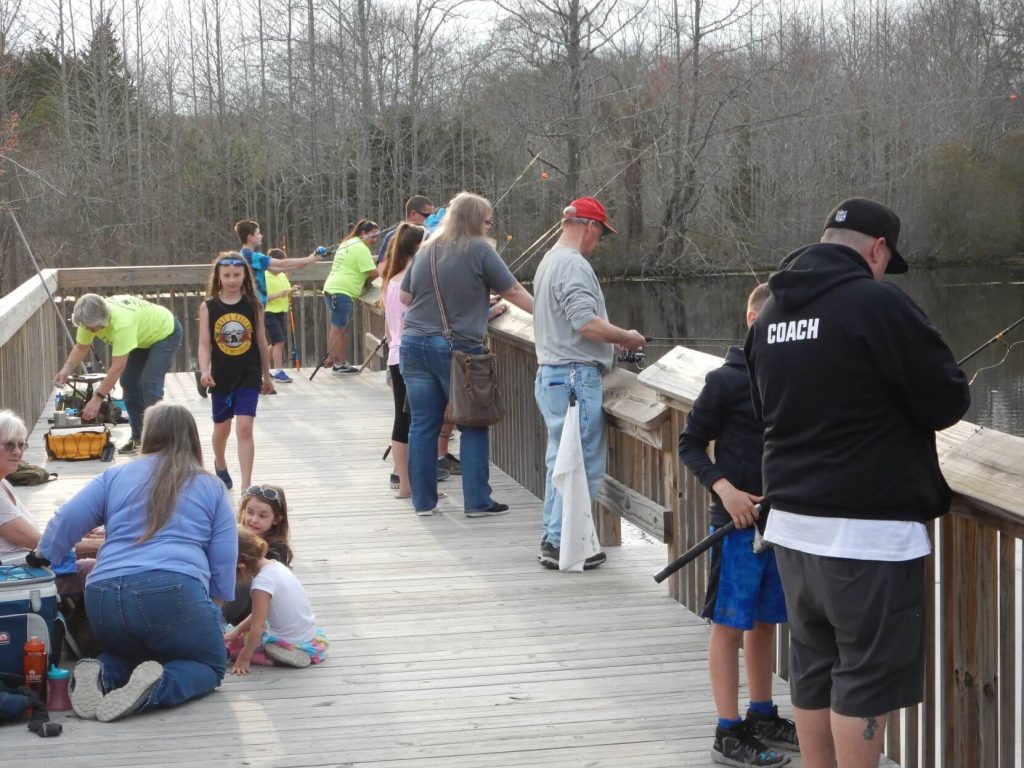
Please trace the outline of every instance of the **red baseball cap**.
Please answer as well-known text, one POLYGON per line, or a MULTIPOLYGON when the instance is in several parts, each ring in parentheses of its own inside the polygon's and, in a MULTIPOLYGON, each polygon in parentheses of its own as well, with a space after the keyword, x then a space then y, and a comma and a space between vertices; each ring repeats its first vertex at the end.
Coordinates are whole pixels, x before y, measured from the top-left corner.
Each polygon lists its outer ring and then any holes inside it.
POLYGON ((603 204, 594 197, 582 197, 572 201, 563 212, 563 219, 576 218, 595 220, 602 225, 606 232, 618 234, 617 230, 608 223, 606 210, 603 204))

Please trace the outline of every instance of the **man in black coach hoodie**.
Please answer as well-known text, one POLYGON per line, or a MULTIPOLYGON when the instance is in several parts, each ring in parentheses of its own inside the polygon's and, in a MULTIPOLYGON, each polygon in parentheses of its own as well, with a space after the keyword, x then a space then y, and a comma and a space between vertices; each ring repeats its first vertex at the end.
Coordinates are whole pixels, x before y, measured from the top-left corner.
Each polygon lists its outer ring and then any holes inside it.
POLYGON ((969 406, 968 385, 951 352, 923 312, 899 288, 881 281, 885 273, 906 273, 908 266, 897 250, 900 221, 892 210, 866 198, 852 198, 838 205, 828 216, 821 242, 794 251, 768 280, 772 295, 748 335, 744 350, 751 376, 754 407, 765 425, 764 491, 773 506, 764 538, 775 544, 791 628, 791 692, 805 768, 876 768, 882 748, 886 713, 922 701, 924 669, 924 559, 932 549, 924 523, 947 512, 951 493, 941 474, 935 449, 935 432, 958 422, 969 406))

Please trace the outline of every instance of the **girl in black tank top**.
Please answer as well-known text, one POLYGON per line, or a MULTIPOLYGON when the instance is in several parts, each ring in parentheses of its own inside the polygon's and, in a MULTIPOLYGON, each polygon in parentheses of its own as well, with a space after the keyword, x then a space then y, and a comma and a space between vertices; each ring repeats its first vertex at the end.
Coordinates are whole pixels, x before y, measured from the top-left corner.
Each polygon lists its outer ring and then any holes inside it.
POLYGON ((263 308, 255 292, 255 281, 251 268, 240 254, 233 252, 220 253, 212 267, 207 289, 208 297, 200 307, 198 355, 202 385, 211 388, 214 424, 213 445, 216 473, 229 489, 234 485, 226 466, 225 449, 234 419, 243 489, 248 487, 251 480, 254 447, 252 429, 259 394, 274 394, 274 389, 269 370, 269 354, 263 319, 263 308))

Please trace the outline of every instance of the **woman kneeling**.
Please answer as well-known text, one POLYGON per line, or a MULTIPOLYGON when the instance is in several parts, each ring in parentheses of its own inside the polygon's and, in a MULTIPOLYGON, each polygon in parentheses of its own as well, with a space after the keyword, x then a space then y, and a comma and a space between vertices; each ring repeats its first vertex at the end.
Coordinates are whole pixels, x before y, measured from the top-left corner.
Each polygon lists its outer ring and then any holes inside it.
POLYGON ((227 670, 218 609, 211 600, 233 598, 238 532, 224 484, 203 469, 198 431, 191 413, 180 405, 161 403, 146 410, 139 460, 107 469, 60 508, 47 527, 39 547, 42 556, 52 560, 66 552, 84 533, 102 524, 107 532, 100 560, 86 584, 86 611, 101 651, 97 659, 80 660, 74 670, 70 700, 79 717, 110 722, 136 712, 177 705, 211 692, 218 686, 227 670))

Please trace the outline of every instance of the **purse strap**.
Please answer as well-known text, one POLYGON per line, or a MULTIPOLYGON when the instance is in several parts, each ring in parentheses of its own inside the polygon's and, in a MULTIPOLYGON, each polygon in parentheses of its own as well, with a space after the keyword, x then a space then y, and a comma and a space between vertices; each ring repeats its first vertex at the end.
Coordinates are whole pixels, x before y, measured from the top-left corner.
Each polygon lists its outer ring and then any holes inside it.
POLYGON ((454 335, 449 325, 442 296, 441 295, 437 273, 436 243, 431 245, 430 254, 430 267, 433 286, 438 305, 442 328, 442 335, 452 348, 454 335))

